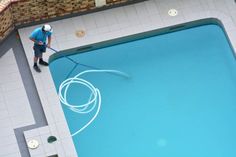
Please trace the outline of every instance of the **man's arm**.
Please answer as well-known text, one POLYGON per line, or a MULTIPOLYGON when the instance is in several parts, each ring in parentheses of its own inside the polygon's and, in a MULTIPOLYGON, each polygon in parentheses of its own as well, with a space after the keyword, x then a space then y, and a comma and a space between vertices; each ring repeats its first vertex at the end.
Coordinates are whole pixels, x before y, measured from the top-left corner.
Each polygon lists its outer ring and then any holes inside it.
POLYGON ((42 41, 38 41, 35 39, 37 35, 37 31, 35 30, 34 30, 29 37, 30 40, 39 45, 43 45, 43 42, 42 41))
POLYGON ((35 43, 37 43, 39 45, 43 45, 43 42, 39 41, 39 42, 35 40, 35 39, 30 37, 29 39, 35 43))
POLYGON ((48 40, 47 47, 51 47, 51 36, 52 35, 48 36, 48 40))

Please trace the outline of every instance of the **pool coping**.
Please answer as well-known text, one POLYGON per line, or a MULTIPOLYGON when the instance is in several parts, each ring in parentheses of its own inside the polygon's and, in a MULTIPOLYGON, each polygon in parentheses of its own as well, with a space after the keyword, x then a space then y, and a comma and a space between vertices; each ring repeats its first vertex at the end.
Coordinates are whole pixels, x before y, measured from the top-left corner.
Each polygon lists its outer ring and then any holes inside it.
MULTIPOLYGON (((40 154, 50 155, 57 154, 60 156, 66 156, 71 157, 77 156, 69 130, 62 109, 49 69, 44 68, 42 74, 35 73, 31 67, 31 70, 42 105, 48 122, 48 126, 43 127, 24 132, 25 137, 26 141, 33 139, 37 139, 40 143, 39 149, 29 150, 31 155, 36 157, 40 154), (48 144, 44 139, 51 135, 56 135, 59 141, 53 144, 48 144), (45 78, 47 81, 45 84, 45 78)), ((114 36, 106 35, 98 40, 94 40, 83 42, 81 44, 79 47, 90 45, 94 43, 102 42, 117 38, 124 37, 143 32, 146 32, 154 30, 167 30, 174 27, 188 23, 188 24, 192 24, 198 20, 213 20, 223 28, 231 46, 234 53, 236 49, 236 38, 233 34, 233 30, 236 32, 235 26, 231 18, 227 15, 219 11, 214 10, 210 11, 206 11, 204 15, 198 17, 193 19, 189 18, 184 21, 173 21, 168 24, 148 26, 142 28, 134 29, 132 31, 128 31, 121 36, 118 32, 114 36)), ((67 50, 60 53, 68 52, 68 50, 78 49, 78 46, 74 47, 72 44, 68 44, 60 50, 67 50)), ((29 65, 31 65, 32 55, 31 53, 26 53, 29 65)), ((46 56, 55 59, 56 55, 51 56, 46 56)), ((23 36, 21 30, 19 30, 20 35, 23 36)), ((24 47, 26 52, 30 50, 24 47)), ((59 53, 58 55, 63 55, 59 53)), ((24 40, 21 41, 24 43, 24 40)), ((52 61, 52 59, 49 60, 52 61)))
MULTIPOLYGON (((223 24, 219 19, 215 18, 205 18, 207 19, 202 19, 194 21, 179 24, 171 26, 158 29, 152 30, 145 32, 141 32, 136 34, 132 34, 127 36, 116 38, 91 44, 80 46, 79 47, 66 49, 67 50, 58 51, 50 56, 49 59, 49 63, 50 63, 57 59, 76 54, 82 53, 86 53, 86 52, 95 50, 110 46, 124 43, 142 39, 153 36, 155 36, 182 30, 189 29, 195 27, 212 24, 220 26, 223 29, 226 36, 229 41, 230 41, 225 29, 223 24)), ((230 45, 234 53, 236 53, 235 52, 231 43, 232 42, 229 42, 230 45)))

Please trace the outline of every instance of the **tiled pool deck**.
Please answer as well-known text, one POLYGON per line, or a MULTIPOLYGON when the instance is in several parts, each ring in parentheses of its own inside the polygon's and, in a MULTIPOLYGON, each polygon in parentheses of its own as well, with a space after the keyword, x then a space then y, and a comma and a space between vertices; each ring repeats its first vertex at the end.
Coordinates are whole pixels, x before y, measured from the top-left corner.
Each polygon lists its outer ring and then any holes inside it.
MULTIPOLYGON (((236 50, 236 3, 232 0, 150 0, 144 2, 99 12, 52 22, 50 22, 54 30, 52 44, 53 49, 64 50, 111 39, 138 33, 188 22, 200 19, 213 18, 220 20, 223 24, 234 50, 236 50), (174 8, 178 10, 178 16, 170 17, 167 13, 170 8, 174 8), (85 30, 86 34, 83 38, 76 37, 75 32, 78 30, 85 30)), ((29 151, 32 157, 46 157, 57 153, 59 157, 77 157, 73 144, 64 116, 53 82, 49 69, 41 66, 42 73, 36 73, 32 68, 32 60, 33 56, 32 49, 32 42, 27 39, 32 30, 40 26, 30 26, 32 27, 23 28, 19 30, 20 35, 29 65, 31 66, 31 70, 45 114, 48 122, 48 126, 43 127, 24 132, 25 137, 27 141, 31 139, 37 139, 40 144, 38 148, 29 151), (50 135, 55 135, 59 140, 52 144, 48 144, 46 139, 50 135)), ((35 123, 25 94, 24 87, 19 74, 15 60, 10 49, 0 60, 0 68, 2 74, 0 78, 0 138, 0 157, 20 157, 19 151, 13 129, 19 127, 35 123), (18 105, 22 105, 21 107, 17 106, 11 106, 16 100, 18 105), (8 67, 3 63, 8 61, 8 67), (11 72, 6 74, 3 72, 9 72, 9 66, 11 72), (14 99, 16 96, 21 98, 14 99)), ((48 51, 44 58, 47 58, 54 52, 48 51)))

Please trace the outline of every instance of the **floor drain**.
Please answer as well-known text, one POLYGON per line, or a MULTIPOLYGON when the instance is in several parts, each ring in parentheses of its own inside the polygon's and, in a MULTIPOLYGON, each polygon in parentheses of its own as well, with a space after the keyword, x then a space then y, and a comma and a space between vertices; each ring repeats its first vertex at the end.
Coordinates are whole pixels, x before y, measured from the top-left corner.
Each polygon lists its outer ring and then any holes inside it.
POLYGON ((39 146, 39 142, 38 141, 33 139, 34 140, 29 140, 27 144, 29 146, 27 147, 31 149, 35 149, 39 146))
POLYGON ((83 30, 77 30, 75 33, 78 38, 84 37, 85 35, 85 31, 83 30))
POLYGON ((168 12, 169 16, 176 16, 178 13, 179 12, 175 9, 170 9, 168 12))

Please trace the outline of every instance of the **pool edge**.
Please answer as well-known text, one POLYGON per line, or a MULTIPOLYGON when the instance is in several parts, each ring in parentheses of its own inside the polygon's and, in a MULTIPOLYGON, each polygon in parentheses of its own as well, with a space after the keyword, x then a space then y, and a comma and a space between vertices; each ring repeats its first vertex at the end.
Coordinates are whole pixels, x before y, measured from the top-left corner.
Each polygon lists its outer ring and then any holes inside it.
POLYGON ((230 39, 225 29, 223 22, 218 18, 204 18, 206 19, 201 19, 194 21, 187 22, 174 25, 162 28, 160 28, 148 31, 121 37, 116 38, 95 43, 81 46, 60 51, 57 52, 49 56, 49 63, 51 63, 57 59, 67 56, 74 55, 74 54, 83 53, 94 50, 106 47, 113 45, 121 44, 127 42, 129 42, 149 37, 164 34, 183 30, 205 25, 211 25, 209 24, 217 25, 223 29, 225 36, 226 36, 231 48, 233 51, 235 57, 235 52, 232 44, 231 43, 230 39))

